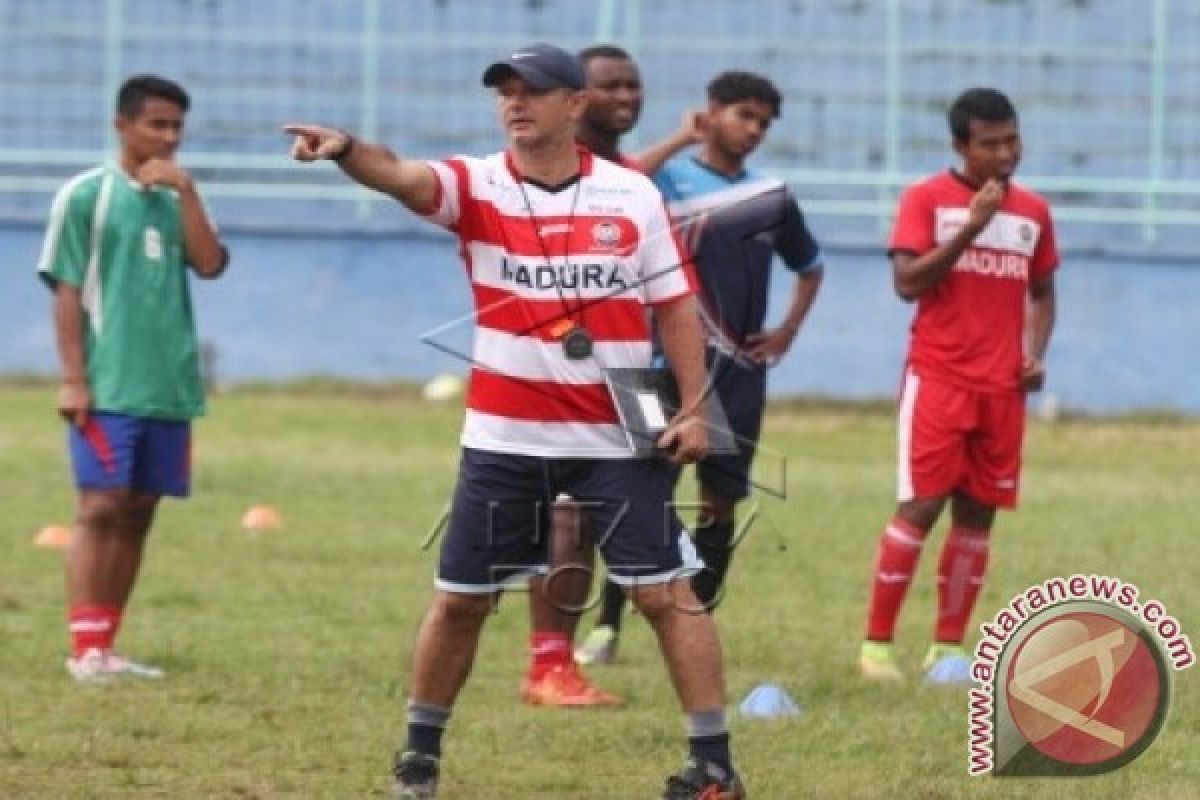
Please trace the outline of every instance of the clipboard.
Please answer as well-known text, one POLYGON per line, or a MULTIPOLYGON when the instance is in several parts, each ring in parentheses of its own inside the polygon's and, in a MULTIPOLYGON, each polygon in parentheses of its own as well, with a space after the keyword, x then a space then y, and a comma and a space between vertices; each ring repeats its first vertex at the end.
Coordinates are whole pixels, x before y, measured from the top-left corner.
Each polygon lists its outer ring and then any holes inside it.
MULTIPOLYGON (((635 456, 644 457, 660 455, 655 444, 679 408, 679 390, 672 371, 668 368, 605 368, 605 378, 629 445, 635 456)), ((710 455, 737 455, 739 451, 736 435, 732 431, 726 414, 715 392, 710 391, 705 398, 705 413, 710 455)))

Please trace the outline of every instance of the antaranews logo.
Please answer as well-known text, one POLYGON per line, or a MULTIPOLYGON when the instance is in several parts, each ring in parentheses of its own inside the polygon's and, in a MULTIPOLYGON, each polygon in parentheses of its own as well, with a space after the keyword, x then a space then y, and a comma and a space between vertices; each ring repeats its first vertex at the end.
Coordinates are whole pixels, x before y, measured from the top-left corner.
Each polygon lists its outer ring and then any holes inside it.
POLYGON ((977 646, 971 675, 978 684, 969 691, 968 728, 968 771, 971 775, 1024 776, 1083 776, 1113 771, 1134 760, 1151 745, 1165 722, 1171 698, 1171 672, 1190 668, 1196 661, 1189 638, 1157 599, 1140 604, 1138 587, 1112 577, 1075 575, 1068 578, 1051 578, 1016 595, 990 622, 981 626, 983 637, 977 646))

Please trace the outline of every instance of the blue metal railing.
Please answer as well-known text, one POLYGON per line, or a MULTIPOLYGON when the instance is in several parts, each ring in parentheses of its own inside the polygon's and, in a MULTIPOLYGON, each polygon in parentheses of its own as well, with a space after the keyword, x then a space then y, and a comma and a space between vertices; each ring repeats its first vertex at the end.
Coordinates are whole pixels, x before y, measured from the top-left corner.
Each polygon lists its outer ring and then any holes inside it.
POLYGON ((101 160, 116 146, 109 121, 115 89, 129 71, 152 70, 179 77, 196 98, 185 162, 202 173, 206 193, 215 200, 262 201, 256 224, 285 226, 334 221, 346 228, 403 225, 371 195, 347 185, 334 171, 289 163, 278 125, 297 116, 330 121, 423 155, 490 149, 500 144, 476 78, 480 63, 522 41, 547 38, 575 48, 596 41, 617 41, 639 56, 649 90, 645 117, 630 146, 668 132, 684 107, 698 104, 710 73, 734 65, 770 74, 785 92, 785 114, 755 163, 795 183, 810 214, 824 215, 823 228, 879 232, 904 184, 952 160, 941 116, 945 102, 966 85, 987 82, 1008 89, 1021 108, 1029 155, 1023 181, 1051 195, 1059 220, 1092 224, 1090 236, 1155 243, 1167 230, 1200 223, 1200 108, 1200 4, 1173 0, 1056 3, 1021 0, 862 0, 856 3, 797 4, 776 0, 730 3, 713 0, 598 0, 499 0, 485 4, 460 0, 264 0, 253 4, 231 0, 101 0, 85 5, 67 0, 0 0, 0 219, 39 215, 65 175, 101 160), (88 65, 70 71, 54 66, 69 56, 88 65))

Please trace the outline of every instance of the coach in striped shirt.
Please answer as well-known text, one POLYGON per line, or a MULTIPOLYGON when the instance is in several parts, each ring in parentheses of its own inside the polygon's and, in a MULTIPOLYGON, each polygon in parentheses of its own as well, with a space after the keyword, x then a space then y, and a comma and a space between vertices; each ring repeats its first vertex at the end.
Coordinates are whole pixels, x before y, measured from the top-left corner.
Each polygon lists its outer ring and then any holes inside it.
POLYGON ((408 741, 395 763, 397 797, 435 798, 441 755, 441 738, 455 698, 466 680, 494 594, 545 569, 549 507, 560 492, 581 503, 592 530, 605 532, 600 546, 612 577, 626 587, 657 633, 678 695, 689 717, 690 763, 667 781, 665 798, 743 797, 731 760, 720 649, 715 626, 694 600, 680 543, 681 521, 669 508, 673 475, 659 459, 634 459, 604 381, 604 368, 649 366, 652 354, 647 309, 652 312, 680 387, 684 409, 663 433, 659 446, 677 463, 694 462, 708 449, 701 407, 705 373, 693 274, 674 235, 659 193, 646 177, 579 148, 572 134, 586 106, 583 71, 575 57, 549 44, 523 47, 484 71, 483 84, 496 90, 497 110, 509 144, 505 151, 481 158, 459 156, 439 161, 410 160, 338 130, 307 124, 285 126, 294 137, 293 156, 302 162, 330 158, 353 180, 387 194, 457 236, 476 305, 475 339, 458 481, 439 561, 434 599, 418 635, 410 688, 408 741))

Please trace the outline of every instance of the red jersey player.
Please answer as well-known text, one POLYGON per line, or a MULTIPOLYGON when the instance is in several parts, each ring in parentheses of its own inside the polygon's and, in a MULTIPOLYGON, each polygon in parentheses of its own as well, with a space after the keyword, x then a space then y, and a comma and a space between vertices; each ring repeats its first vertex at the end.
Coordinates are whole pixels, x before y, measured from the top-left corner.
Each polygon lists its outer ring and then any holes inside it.
POLYGON ((866 637, 861 649, 860 671, 866 678, 902 679, 891 648, 895 624, 926 537, 949 499, 952 520, 938 566, 938 610, 933 643, 926 658, 927 680, 938 683, 968 683, 970 662, 961 643, 984 577, 995 509, 1016 507, 1027 392, 1041 389, 1045 375, 1043 361, 1055 318, 1054 272, 1059 262, 1049 207, 1044 199, 1011 181, 1022 152, 1017 115, 1008 98, 994 89, 972 88, 959 95, 948 112, 949 127, 963 168, 938 174, 910 186, 901 199, 889 246, 897 294, 917 305, 901 396, 898 423, 898 505, 881 538, 873 577, 866 637))

